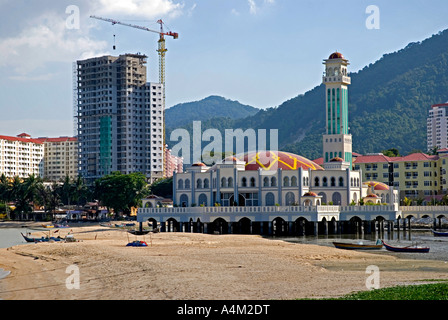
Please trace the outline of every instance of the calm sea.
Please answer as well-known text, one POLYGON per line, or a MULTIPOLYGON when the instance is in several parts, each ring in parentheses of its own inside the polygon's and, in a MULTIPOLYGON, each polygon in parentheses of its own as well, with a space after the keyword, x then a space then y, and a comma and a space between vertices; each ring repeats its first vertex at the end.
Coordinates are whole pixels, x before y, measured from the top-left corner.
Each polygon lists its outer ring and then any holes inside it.
POLYGON ((21 234, 22 233, 26 234, 27 230, 26 228, 0 228, 0 248, 6 248, 17 245, 26 243, 21 234))
POLYGON ((376 233, 359 235, 353 234, 333 235, 323 236, 325 235, 298 237, 276 237, 277 240, 282 240, 295 243, 314 244, 325 246, 334 247, 333 241, 340 242, 345 242, 370 244, 375 242, 378 238, 382 239, 388 244, 399 247, 416 244, 423 247, 430 247, 430 253, 400 253, 387 251, 384 247, 380 250, 367 251, 370 253, 379 254, 387 254, 395 256, 399 258, 412 259, 428 259, 444 261, 448 263, 448 237, 434 237, 430 230, 424 231, 420 231, 412 230, 410 233, 401 231, 399 234, 396 230, 390 234, 386 232, 379 237, 376 233))

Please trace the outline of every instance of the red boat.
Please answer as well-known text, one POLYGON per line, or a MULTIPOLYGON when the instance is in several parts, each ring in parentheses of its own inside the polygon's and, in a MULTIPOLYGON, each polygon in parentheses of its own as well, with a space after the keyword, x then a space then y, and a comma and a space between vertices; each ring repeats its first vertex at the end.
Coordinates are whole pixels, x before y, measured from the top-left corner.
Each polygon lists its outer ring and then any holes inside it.
POLYGON ((403 247, 397 247, 386 244, 383 240, 382 242, 383 244, 388 251, 399 252, 410 252, 421 253, 425 253, 429 252, 430 248, 428 247, 419 247, 414 245, 403 247))

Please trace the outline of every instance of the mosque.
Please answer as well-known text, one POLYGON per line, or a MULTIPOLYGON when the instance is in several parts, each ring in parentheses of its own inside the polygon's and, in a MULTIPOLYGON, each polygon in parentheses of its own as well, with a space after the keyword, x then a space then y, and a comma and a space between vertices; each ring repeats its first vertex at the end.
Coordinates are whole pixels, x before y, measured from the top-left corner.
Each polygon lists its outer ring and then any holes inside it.
POLYGON ((326 128, 323 137, 323 163, 320 165, 299 155, 275 150, 260 150, 228 157, 213 166, 208 166, 203 163, 195 163, 183 173, 175 173, 173 177, 173 208, 153 208, 150 201, 143 201, 143 208, 139 209, 138 221, 151 221, 178 231, 190 230, 196 232, 222 232, 224 223, 225 234, 242 230, 252 233, 271 233, 280 227, 288 232, 305 232, 305 223, 315 222, 315 233, 319 222, 324 222, 325 233, 329 231, 328 223, 333 221, 334 231, 343 226, 337 222, 348 220, 355 216, 362 220, 369 220, 394 221, 398 213, 398 191, 384 184, 373 181, 362 181, 362 172, 353 170, 352 145, 352 136, 349 132, 348 115, 348 86, 352 83, 347 70, 349 62, 340 52, 335 52, 324 61, 325 69, 323 79, 326 89, 324 109, 326 116, 326 128), (170 221, 169 226, 162 223, 170 221))

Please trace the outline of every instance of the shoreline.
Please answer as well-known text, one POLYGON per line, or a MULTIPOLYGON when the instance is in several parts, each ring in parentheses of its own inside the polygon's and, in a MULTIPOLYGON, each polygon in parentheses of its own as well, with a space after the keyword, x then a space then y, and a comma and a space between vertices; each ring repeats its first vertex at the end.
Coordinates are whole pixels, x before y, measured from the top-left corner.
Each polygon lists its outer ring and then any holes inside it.
MULTIPOLYGON (((295 243, 252 235, 214 235, 187 233, 159 233, 136 237, 122 230, 103 227, 97 226, 73 227, 73 235, 81 242, 67 243, 44 243, 19 245, 0 250, 0 268, 11 271, 10 275, 0 281, 0 299, 9 300, 199 300, 286 300, 308 298, 333 298, 357 291, 366 290, 366 268, 372 265, 379 266, 381 287, 420 283, 423 279, 448 280, 448 262, 433 260, 402 259, 390 255, 338 249, 320 245, 295 243), (65 285, 70 274, 65 272, 70 265, 79 268, 80 290, 69 290, 65 285), (126 247, 127 242, 138 240, 145 240, 149 247, 126 247)), ((62 236, 69 232, 61 228, 62 236)))

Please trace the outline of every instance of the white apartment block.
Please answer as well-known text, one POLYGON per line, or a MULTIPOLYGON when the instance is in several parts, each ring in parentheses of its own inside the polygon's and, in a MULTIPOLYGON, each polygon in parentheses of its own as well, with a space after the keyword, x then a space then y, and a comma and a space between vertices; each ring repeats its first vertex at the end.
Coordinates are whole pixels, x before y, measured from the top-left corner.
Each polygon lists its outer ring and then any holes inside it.
POLYGON ((448 112, 447 114, 448 103, 443 104, 439 104, 433 105, 429 111, 429 115, 427 119, 427 149, 430 150, 437 146, 439 149, 443 149, 448 148, 448 112))
POLYGON ((163 85, 159 83, 151 83, 147 82, 146 56, 138 54, 125 54, 118 57, 106 56, 77 61, 74 73, 75 99, 78 145, 78 171, 80 175, 90 181, 94 180, 112 172, 118 171, 124 174, 135 172, 142 172, 150 182, 163 177, 164 157, 164 141, 163 137, 164 109, 163 85))
POLYGON ((44 179, 51 181, 62 181, 67 175, 71 179, 75 179, 78 175, 78 152, 77 137, 60 137, 58 138, 39 138, 44 144, 44 179))
POLYGON ((44 143, 40 140, 36 139, 32 139, 30 135, 23 133, 16 137, 8 136, 0 136, 0 175, 3 174, 6 176, 11 178, 17 176, 21 178, 25 178, 31 175, 43 177, 44 169, 44 143))

